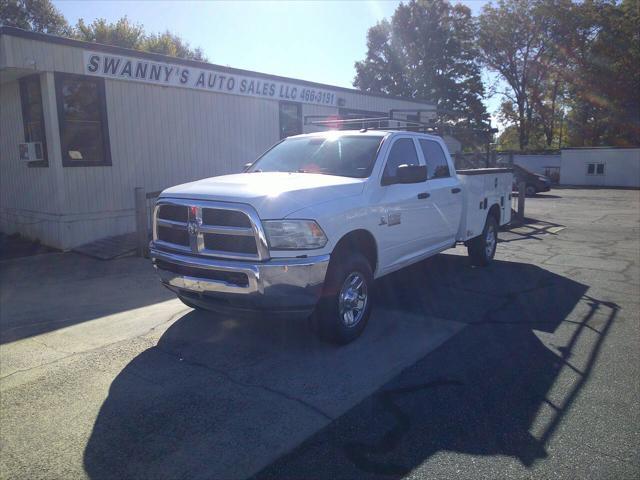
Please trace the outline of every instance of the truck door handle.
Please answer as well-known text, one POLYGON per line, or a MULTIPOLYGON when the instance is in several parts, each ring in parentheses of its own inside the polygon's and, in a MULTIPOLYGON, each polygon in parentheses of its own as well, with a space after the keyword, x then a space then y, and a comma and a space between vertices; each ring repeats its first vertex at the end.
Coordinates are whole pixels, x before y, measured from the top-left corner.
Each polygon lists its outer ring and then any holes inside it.
POLYGON ((461 189, 459 188, 452 188, 451 191, 451 193, 456 194, 461 192, 461 189))
POLYGON ((430 197, 430 193, 426 192, 422 192, 424 193, 419 193, 417 196, 418 199, 426 199, 430 197))

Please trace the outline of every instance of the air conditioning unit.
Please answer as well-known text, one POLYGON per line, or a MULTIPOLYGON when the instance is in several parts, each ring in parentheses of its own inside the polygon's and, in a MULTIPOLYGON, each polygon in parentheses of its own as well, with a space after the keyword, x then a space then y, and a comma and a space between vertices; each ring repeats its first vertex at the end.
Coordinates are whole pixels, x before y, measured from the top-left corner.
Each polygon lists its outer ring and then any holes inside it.
POLYGON ((41 142, 29 142, 25 143, 19 143, 19 157, 21 161, 30 162, 43 160, 43 148, 41 142))

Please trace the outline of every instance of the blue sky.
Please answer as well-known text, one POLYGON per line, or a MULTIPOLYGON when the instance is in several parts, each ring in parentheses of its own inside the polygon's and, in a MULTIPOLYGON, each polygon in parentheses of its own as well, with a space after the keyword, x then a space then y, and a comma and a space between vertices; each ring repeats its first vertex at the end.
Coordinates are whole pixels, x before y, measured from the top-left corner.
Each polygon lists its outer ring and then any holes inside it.
MULTIPOLYGON (((391 16, 399 2, 395 0, 321 1, 187 1, 53 0, 55 4, 72 25, 81 17, 88 23, 99 17, 114 21, 125 15, 131 20, 143 24, 147 32, 171 31, 180 35, 192 45, 201 47, 209 60, 213 63, 347 87, 351 87, 355 73, 354 62, 366 56, 366 35, 368 28, 380 20, 391 16)), ((486 0, 466 0, 461 2, 469 6, 475 15, 480 11, 486 0)), ((490 112, 496 108, 497 99, 492 99, 487 102, 490 112)))

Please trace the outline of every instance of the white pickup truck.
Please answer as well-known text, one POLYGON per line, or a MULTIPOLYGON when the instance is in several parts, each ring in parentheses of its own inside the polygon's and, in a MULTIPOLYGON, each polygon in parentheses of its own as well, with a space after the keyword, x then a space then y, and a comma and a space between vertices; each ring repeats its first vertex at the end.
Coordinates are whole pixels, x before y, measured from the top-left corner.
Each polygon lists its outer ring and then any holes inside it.
POLYGON ((412 132, 362 129, 298 135, 279 142, 239 174, 212 177, 163 190, 155 206, 150 254, 162 282, 190 307, 218 311, 261 311, 311 316, 321 338, 340 343, 350 342, 362 332, 372 311, 373 280, 465 242, 472 264, 485 265, 494 258, 499 226, 510 221, 512 174, 509 169, 485 169, 456 171, 445 144, 440 137, 412 132))

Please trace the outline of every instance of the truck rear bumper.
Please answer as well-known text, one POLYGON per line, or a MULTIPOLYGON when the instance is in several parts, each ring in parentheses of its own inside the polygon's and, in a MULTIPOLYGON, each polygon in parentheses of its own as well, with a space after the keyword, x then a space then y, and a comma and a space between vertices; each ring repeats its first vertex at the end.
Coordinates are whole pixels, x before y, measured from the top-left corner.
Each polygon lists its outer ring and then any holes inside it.
POLYGON ((201 307, 221 311, 268 311, 272 313, 310 313, 319 299, 329 262, 329 255, 300 258, 274 259, 263 262, 231 261, 196 257, 163 251, 151 247, 150 256, 163 284, 189 302, 201 307))

